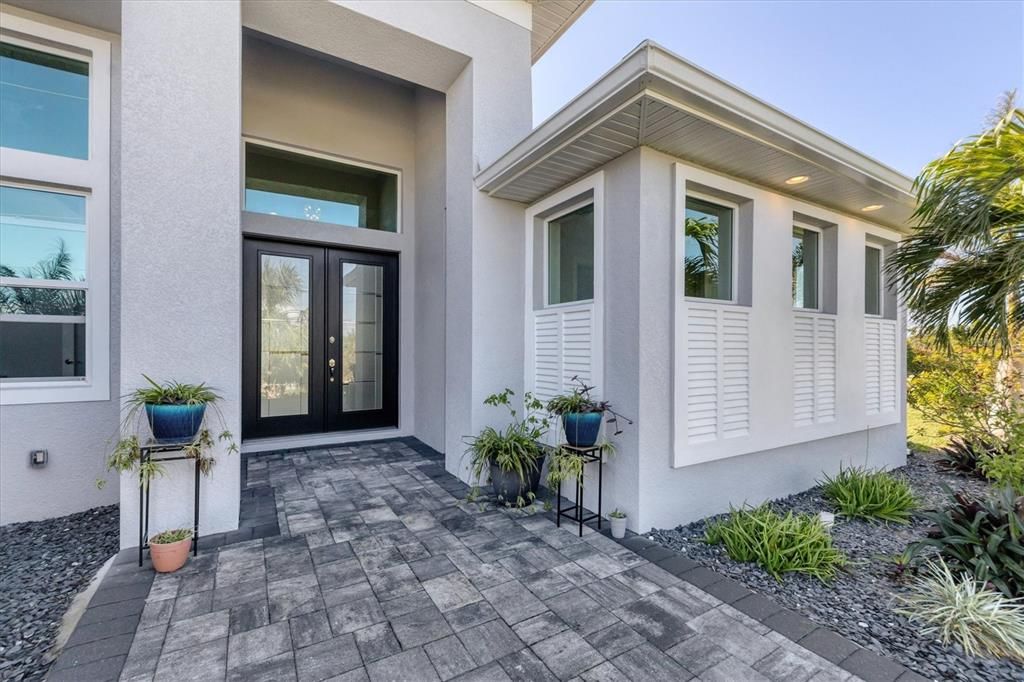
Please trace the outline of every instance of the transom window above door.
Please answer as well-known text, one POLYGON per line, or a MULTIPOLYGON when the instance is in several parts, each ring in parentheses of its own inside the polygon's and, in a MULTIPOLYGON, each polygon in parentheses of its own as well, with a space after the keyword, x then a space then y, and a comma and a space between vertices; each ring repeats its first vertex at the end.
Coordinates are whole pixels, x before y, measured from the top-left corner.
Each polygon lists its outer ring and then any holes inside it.
POLYGON ((546 228, 547 269, 546 275, 547 305, 557 305, 592 300, 594 296, 594 203, 589 203, 547 221, 546 228))
POLYGON ((247 142, 245 165, 245 211, 344 226, 391 232, 397 232, 400 220, 399 196, 400 190, 400 176, 397 172, 311 153, 303 153, 266 144, 247 142))

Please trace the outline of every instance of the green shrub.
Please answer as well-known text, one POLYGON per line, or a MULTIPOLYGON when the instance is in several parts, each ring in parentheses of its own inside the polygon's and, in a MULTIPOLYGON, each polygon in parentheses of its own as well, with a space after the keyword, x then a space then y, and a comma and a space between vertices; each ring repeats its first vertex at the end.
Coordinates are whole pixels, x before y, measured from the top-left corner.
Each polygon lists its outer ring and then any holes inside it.
POLYGON ((1009 598, 1024 597, 1024 502, 1017 499, 1011 488, 1006 488, 987 499, 976 499, 964 493, 954 493, 945 488, 951 497, 950 506, 940 511, 923 512, 922 516, 934 522, 935 526, 929 531, 928 538, 912 544, 909 549, 915 555, 928 546, 937 548, 945 560, 957 569, 967 571, 982 584, 990 584, 1009 598))
POLYGON ((908 523, 912 512, 918 505, 910 487, 906 482, 883 471, 875 471, 855 467, 841 470, 834 478, 826 476, 822 482, 824 497, 832 503, 840 514, 853 518, 873 519, 898 523, 908 523))
POLYGON ((1006 449, 1020 453, 1024 451, 1024 409, 1020 409, 1024 378, 1021 373, 1005 363, 1001 368, 999 358, 989 350, 973 347, 954 335, 953 352, 948 353, 938 349, 919 336, 908 339, 908 371, 907 398, 909 405, 919 412, 925 421, 941 426, 950 433, 958 435, 968 442, 990 444, 1000 450, 1006 449))
POLYGON ((1002 452, 996 453, 982 459, 980 465, 986 477, 995 483, 1000 488, 1010 487, 1016 494, 1024 496, 1024 452, 1016 452, 1007 450, 1002 452))
POLYGON ((922 626, 921 634, 937 636, 945 646, 953 642, 959 643, 969 655, 978 656, 987 654, 1024 662, 1024 601, 1007 599, 1004 594, 987 588, 965 572, 956 577, 945 563, 940 559, 930 563, 905 594, 897 595, 895 611, 922 626))
POLYGON ((775 511, 766 503, 754 508, 730 509, 730 516, 724 520, 710 523, 704 536, 709 544, 723 544, 731 559, 742 562, 756 562, 779 581, 785 572, 805 573, 826 582, 834 578, 838 569, 846 564, 845 555, 832 545, 832 538, 816 516, 789 512, 784 516, 775 511))

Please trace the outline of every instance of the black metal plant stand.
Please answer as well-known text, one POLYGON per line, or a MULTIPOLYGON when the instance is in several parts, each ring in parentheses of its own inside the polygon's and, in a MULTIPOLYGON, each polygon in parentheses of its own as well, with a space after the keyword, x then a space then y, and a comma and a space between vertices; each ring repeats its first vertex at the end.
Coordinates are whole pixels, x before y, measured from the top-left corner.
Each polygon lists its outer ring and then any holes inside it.
POLYGON ((170 457, 163 457, 153 458, 154 454, 173 452, 180 452, 193 441, 191 439, 186 441, 170 443, 163 443, 153 442, 140 446, 140 468, 139 487, 140 491, 139 538, 139 550, 138 565, 142 567, 144 550, 148 549, 150 500, 150 488, 153 483, 152 479, 147 483, 143 481, 141 465, 150 461, 165 462, 187 460, 195 460, 194 475, 194 500, 192 556, 198 556, 199 540, 199 525, 200 513, 199 509, 201 473, 199 459, 183 455, 170 457))
POLYGON ((558 483, 556 524, 559 528, 563 516, 578 524, 579 536, 583 536, 583 524, 597 518, 599 531, 602 523, 601 512, 601 502, 603 493, 602 458, 602 447, 598 445, 587 447, 579 447, 567 445, 559 446, 583 458, 584 465, 596 462, 598 466, 598 494, 597 513, 584 516, 583 499, 583 467, 575 483, 575 504, 563 510, 561 493, 562 481, 558 483))

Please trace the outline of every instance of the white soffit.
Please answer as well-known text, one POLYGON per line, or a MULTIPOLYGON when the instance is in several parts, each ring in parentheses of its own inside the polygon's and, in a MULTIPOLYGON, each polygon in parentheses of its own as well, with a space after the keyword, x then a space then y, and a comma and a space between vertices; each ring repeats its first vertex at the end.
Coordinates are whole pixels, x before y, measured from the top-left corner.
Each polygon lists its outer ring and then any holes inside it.
POLYGON ((576 20, 592 4, 594 0, 528 0, 532 6, 532 31, 531 50, 532 60, 535 64, 547 50, 576 20))
POLYGON ((822 205, 897 229, 905 229, 915 205, 909 178, 727 83, 653 43, 645 41, 618 65, 541 125, 497 161, 477 175, 477 187, 493 196, 529 204, 642 144, 692 163, 813 203, 822 205), (806 183, 790 186, 783 181, 798 174, 810 176, 806 183), (865 214, 862 207, 880 203, 884 208, 865 214))

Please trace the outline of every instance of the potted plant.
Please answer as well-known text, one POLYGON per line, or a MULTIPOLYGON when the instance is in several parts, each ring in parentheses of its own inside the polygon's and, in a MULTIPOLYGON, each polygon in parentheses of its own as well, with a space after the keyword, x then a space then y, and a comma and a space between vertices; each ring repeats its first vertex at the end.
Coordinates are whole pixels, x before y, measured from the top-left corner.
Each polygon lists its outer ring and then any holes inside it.
MULTIPOLYGON (((612 415, 609 421, 617 423, 618 414, 611 409, 611 404, 607 401, 597 401, 590 396, 593 388, 574 375, 573 380, 579 385, 569 393, 557 396, 548 401, 545 409, 551 414, 560 416, 566 441, 571 446, 584 448, 593 446, 598 438, 603 417, 606 412, 612 415)), ((615 435, 621 432, 616 428, 615 435)), ((623 417, 628 423, 633 422, 623 417)))
POLYGON ((193 440, 201 427, 208 405, 216 402, 220 397, 204 383, 196 384, 186 384, 173 381, 158 383, 147 376, 143 375, 148 385, 135 390, 128 398, 129 411, 143 409, 155 440, 159 443, 171 443, 193 440))
POLYGON ((192 531, 188 529, 176 529, 162 532, 149 538, 150 554, 155 571, 163 573, 174 572, 185 564, 191 547, 192 539, 192 531))
POLYGON ((502 392, 489 396, 483 403, 492 406, 506 406, 511 416, 511 423, 503 429, 486 426, 477 436, 464 439, 468 446, 467 453, 470 457, 471 474, 477 482, 489 479, 496 498, 507 506, 523 507, 533 503, 539 488, 541 471, 545 456, 545 448, 540 442, 549 429, 549 420, 540 414, 544 405, 529 392, 524 395, 522 417, 511 404, 512 390, 507 388, 502 392))
POLYGON ((609 515, 611 526, 611 533, 613 538, 620 539, 624 538, 626 530, 626 525, 627 517, 626 513, 616 508, 609 515))
MULTIPOLYGON (((107 457, 107 468, 123 473, 139 470, 142 485, 147 486, 153 477, 165 473, 162 465, 154 460, 141 461, 141 447, 140 432, 143 413, 155 443, 179 443, 185 456, 198 461, 202 474, 209 474, 216 462, 209 452, 218 440, 226 442, 228 452, 232 453, 238 450, 230 431, 223 429, 224 421, 217 404, 221 397, 204 383, 188 384, 171 381, 160 383, 143 374, 147 384, 128 395, 125 402, 125 415, 121 423, 119 438, 112 453, 107 457), (222 428, 215 440, 208 425, 211 407, 222 428)), ((97 483, 102 488, 102 480, 97 483)))

